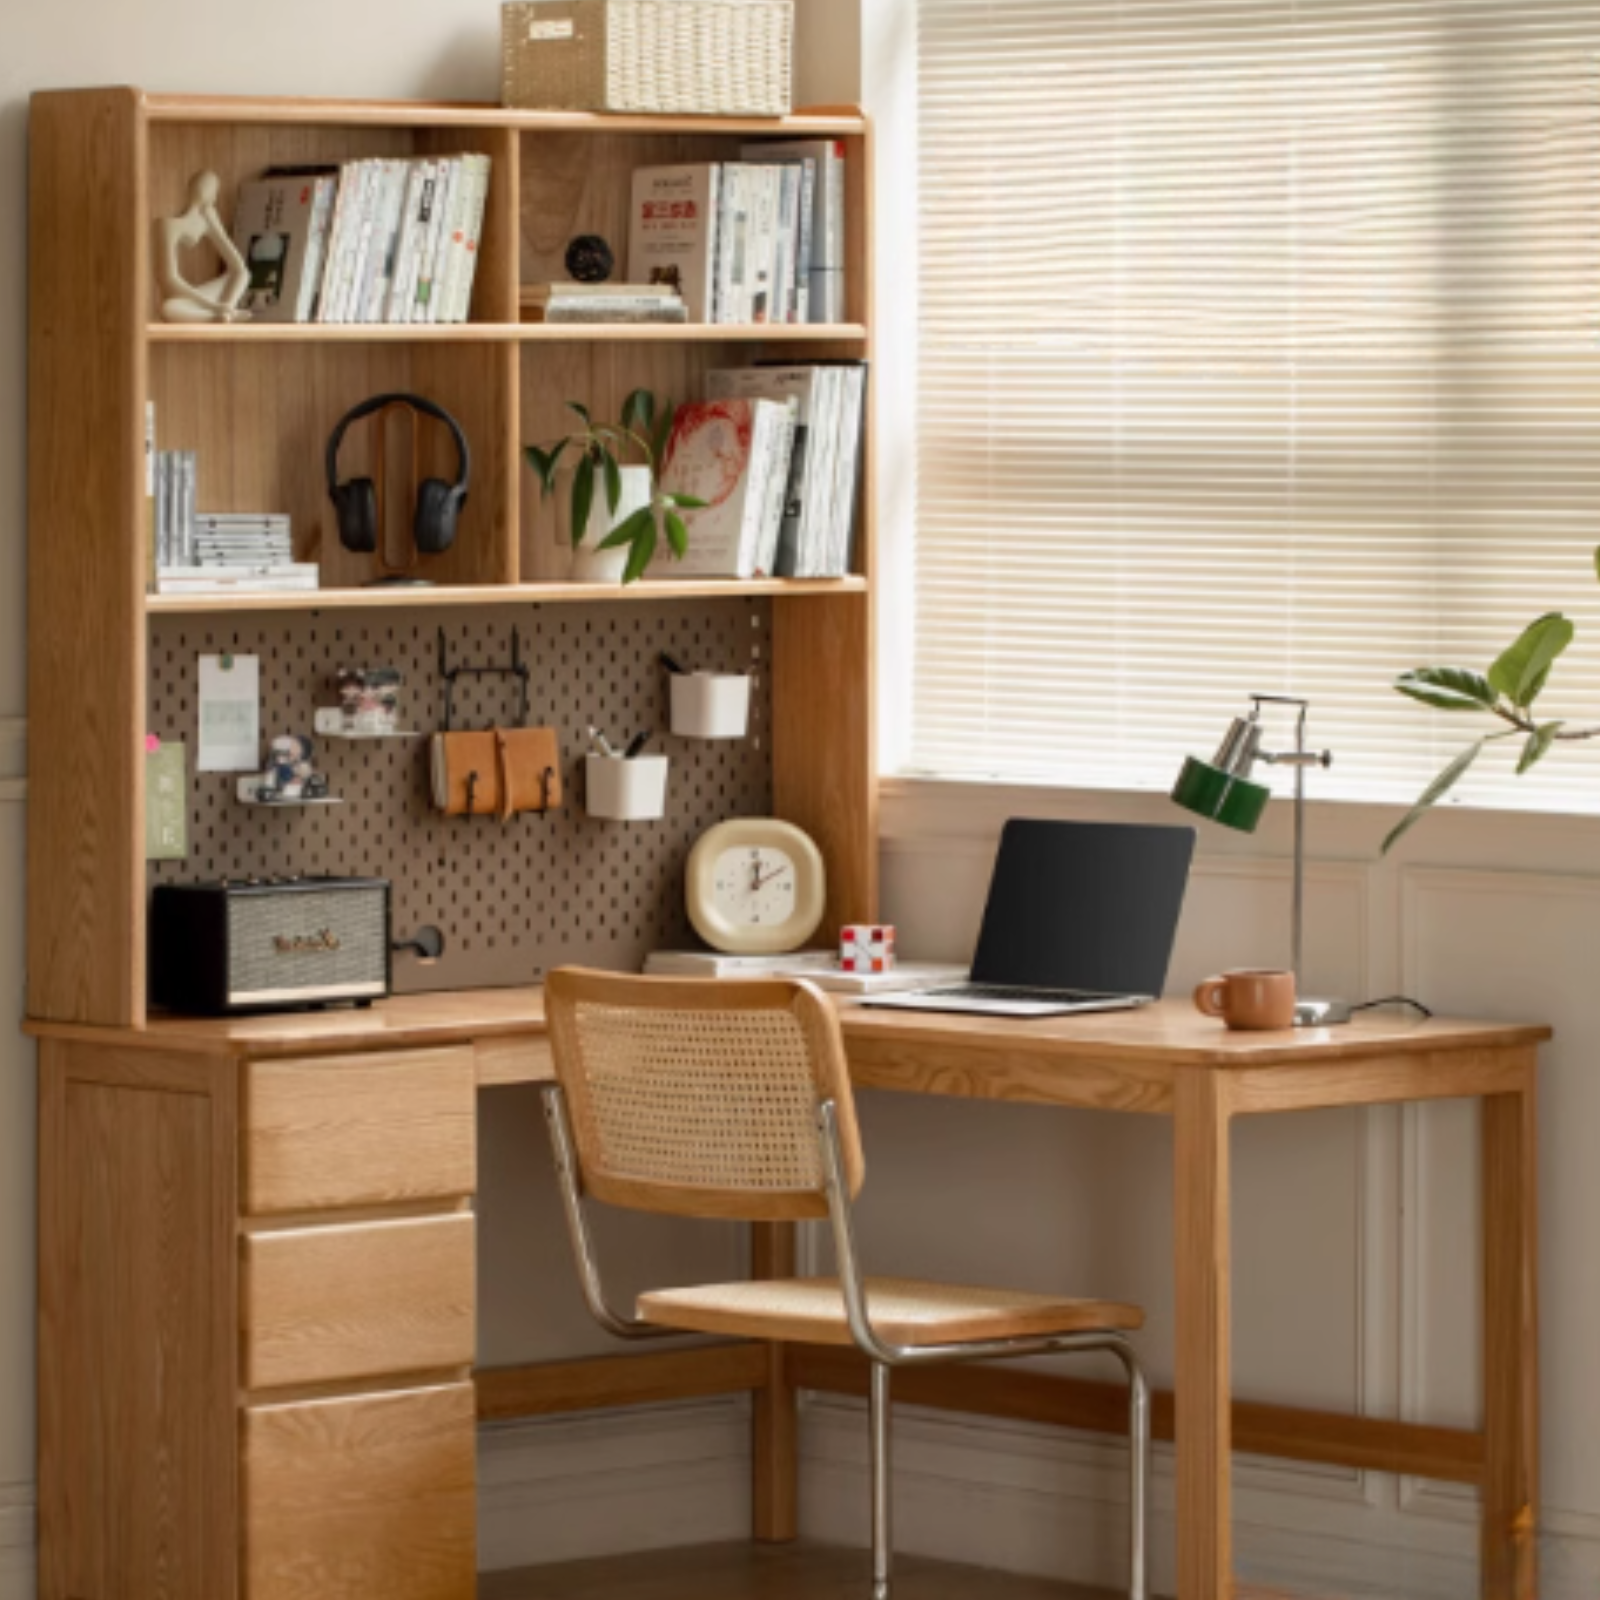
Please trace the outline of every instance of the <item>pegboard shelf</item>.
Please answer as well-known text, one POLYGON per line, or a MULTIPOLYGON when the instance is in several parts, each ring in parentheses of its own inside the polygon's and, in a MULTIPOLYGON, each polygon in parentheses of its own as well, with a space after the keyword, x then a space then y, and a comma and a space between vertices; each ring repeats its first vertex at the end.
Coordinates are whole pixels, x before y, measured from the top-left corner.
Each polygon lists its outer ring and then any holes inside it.
POLYGON ((641 581, 624 589, 620 585, 561 582, 495 585, 441 585, 431 588, 392 587, 319 590, 312 592, 247 595, 147 595, 144 606, 149 615, 223 615, 271 612, 312 613, 343 610, 363 611, 514 604, 637 603, 694 599, 747 599, 761 597, 831 596, 867 593, 868 581, 861 576, 838 579, 696 580, 641 581))

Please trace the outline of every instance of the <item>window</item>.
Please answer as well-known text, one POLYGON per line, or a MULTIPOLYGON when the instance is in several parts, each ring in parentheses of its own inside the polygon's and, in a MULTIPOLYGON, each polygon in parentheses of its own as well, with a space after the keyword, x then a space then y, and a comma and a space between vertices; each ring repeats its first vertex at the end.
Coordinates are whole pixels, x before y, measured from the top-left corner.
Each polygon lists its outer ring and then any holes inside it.
MULTIPOLYGON (((1123 787, 1170 786, 1182 754, 1209 754, 1251 690, 1311 698, 1313 739, 1337 754, 1315 793, 1408 801, 1480 725, 1405 702, 1387 687, 1396 672, 1420 664, 1486 665, 1538 614, 1564 609, 1580 629, 1540 712, 1600 720, 1600 315, 1600 0, 919 0, 920 277, 913 771, 1123 787)), ((1600 811, 1600 748, 1572 748, 1520 781, 1509 742, 1460 791, 1475 803, 1600 811)))

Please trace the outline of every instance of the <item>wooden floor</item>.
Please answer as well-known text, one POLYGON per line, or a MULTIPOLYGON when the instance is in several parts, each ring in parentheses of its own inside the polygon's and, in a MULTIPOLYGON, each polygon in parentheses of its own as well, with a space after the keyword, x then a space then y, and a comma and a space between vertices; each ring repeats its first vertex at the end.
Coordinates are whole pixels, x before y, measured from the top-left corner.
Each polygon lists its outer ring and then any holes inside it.
MULTIPOLYGON (((768 1546, 743 1543, 661 1552, 484 1575, 479 1582, 479 1600, 866 1600, 870 1593, 870 1562, 866 1552, 808 1545, 768 1546)), ((895 1562, 896 1600, 1113 1600, 1101 1591, 901 1556, 895 1562)))

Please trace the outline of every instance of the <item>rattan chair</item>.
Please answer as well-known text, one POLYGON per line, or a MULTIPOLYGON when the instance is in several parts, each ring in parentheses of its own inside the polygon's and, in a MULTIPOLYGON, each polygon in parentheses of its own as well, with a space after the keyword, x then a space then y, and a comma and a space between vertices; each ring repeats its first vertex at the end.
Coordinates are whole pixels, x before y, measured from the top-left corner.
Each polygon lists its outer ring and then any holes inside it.
POLYGON ((1149 1445, 1149 1393, 1145 1374, 1125 1335, 1144 1321, 1139 1308, 1112 1303, 861 1276, 850 1205, 863 1183, 864 1165, 840 1028, 830 1001, 802 982, 638 979, 567 968, 550 974, 545 993, 558 1084, 546 1093, 546 1110, 583 1292, 594 1317, 613 1334, 631 1340, 690 1330, 786 1342, 858 1346, 870 1359, 873 1596, 888 1600, 891 1576, 889 1375, 895 1367, 1059 1352, 1110 1352, 1126 1370, 1130 1392, 1130 1600, 1147 1600, 1145 1543, 1149 1445), (585 1198, 645 1211, 752 1222, 821 1219, 831 1223, 839 1278, 741 1282, 644 1293, 631 1316, 613 1311, 606 1298, 585 1213, 585 1198))

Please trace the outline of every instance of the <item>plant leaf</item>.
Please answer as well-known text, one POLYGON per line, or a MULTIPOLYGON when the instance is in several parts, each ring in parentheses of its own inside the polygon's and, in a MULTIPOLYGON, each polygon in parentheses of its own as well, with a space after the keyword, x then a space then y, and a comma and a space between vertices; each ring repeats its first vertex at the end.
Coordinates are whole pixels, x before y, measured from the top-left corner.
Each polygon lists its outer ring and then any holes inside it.
POLYGON ((623 577, 623 584, 632 583, 641 577, 649 565, 655 553, 657 542, 657 537, 654 518, 647 518, 644 529, 634 543, 623 577))
POLYGON ((1518 775, 1525 773, 1537 763, 1551 748, 1557 734, 1564 724, 1557 721, 1540 726, 1528 736, 1516 769, 1518 775))
POLYGON ((675 404, 669 401, 664 403, 662 409, 656 418, 653 432, 650 437, 650 445, 651 455, 658 472, 665 464, 663 457, 670 438, 676 411, 675 404))
POLYGON ((633 543, 646 524, 652 520, 649 508, 642 508, 633 513, 607 535, 597 547, 602 550, 618 548, 633 543))
POLYGON ((1478 740, 1457 755, 1434 779, 1404 818, 1389 834, 1383 844, 1381 853, 1387 854, 1429 809, 1454 788, 1476 760, 1489 740, 1485 738, 1478 740))
POLYGON ((681 559, 686 555, 688 547, 688 530, 682 518, 676 511, 668 510, 665 514, 664 521, 668 541, 675 558, 681 559))
POLYGON ((696 510, 705 508, 708 502, 691 495, 674 493, 662 496, 665 503, 686 510, 696 510))
POLYGON ((590 412, 584 405, 570 400, 566 403, 568 408, 581 418, 587 427, 592 430, 593 426, 590 412))
POLYGON ((609 512, 614 516, 620 502, 622 491, 622 480, 619 466, 610 449, 602 449, 601 453, 609 512))
POLYGON ((1575 633, 1574 625, 1558 612, 1540 618, 1528 627, 1513 645, 1504 652, 1491 668, 1488 676, 1491 686, 1519 707, 1531 706, 1541 692, 1553 664, 1570 645, 1575 633))
POLYGON ((565 438, 548 451, 537 446, 525 446, 525 456, 530 467, 540 480, 543 493, 547 495, 553 492, 555 475, 561 458, 569 441, 565 438))
POLYGON ((654 397, 647 389, 639 388, 630 393, 624 401, 621 412, 621 424, 624 430, 640 432, 648 436, 650 432, 654 415, 654 397))
POLYGON ((1482 675, 1467 669, 1447 667, 1421 667, 1402 674, 1395 680, 1394 687, 1398 692, 1437 709, 1457 711, 1480 711, 1492 709, 1496 701, 1495 688, 1482 675))
POLYGON ((585 453, 575 470, 572 493, 571 522, 571 541, 574 548, 580 546, 587 531, 593 502, 595 467, 593 457, 585 453))

